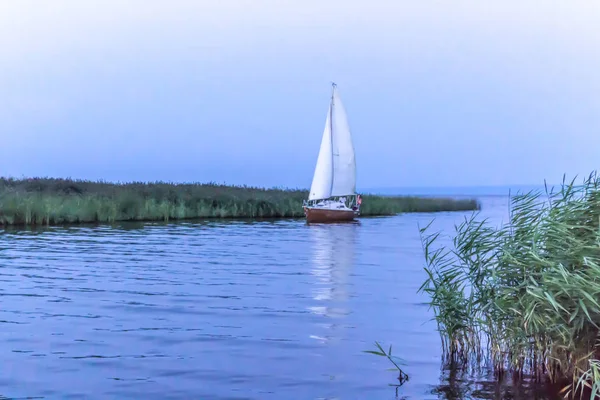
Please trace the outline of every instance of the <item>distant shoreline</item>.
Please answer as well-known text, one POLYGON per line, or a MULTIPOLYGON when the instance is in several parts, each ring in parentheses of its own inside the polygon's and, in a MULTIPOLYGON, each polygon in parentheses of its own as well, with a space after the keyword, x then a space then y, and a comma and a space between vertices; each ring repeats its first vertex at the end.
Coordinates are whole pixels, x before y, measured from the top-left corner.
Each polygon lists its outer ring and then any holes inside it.
MULTIPOLYGON (((522 194, 531 191, 539 191, 543 192, 545 189, 544 185, 504 185, 500 186, 483 186, 461 187, 414 187, 382 188, 369 188, 364 190, 363 193, 372 193, 386 196, 390 195, 395 196, 402 196, 406 195, 422 197, 469 197, 473 198, 484 197, 508 197, 511 195, 522 194)), ((558 187, 561 185, 548 185, 549 189, 553 187, 558 187)))
MULTIPOLYGON (((46 178, 0 178, 0 225, 56 225, 86 223, 109 223, 131 221, 146 222, 203 219, 261 219, 304 218, 302 204, 308 194, 308 190, 292 189, 266 189, 254 187, 221 185, 212 183, 186 183, 144 182, 115 183, 96 181, 46 178)), ((481 208, 475 199, 454 199, 447 197, 434 197, 371 195, 363 195, 361 216, 388 216, 404 213, 417 212, 472 211, 481 208)))

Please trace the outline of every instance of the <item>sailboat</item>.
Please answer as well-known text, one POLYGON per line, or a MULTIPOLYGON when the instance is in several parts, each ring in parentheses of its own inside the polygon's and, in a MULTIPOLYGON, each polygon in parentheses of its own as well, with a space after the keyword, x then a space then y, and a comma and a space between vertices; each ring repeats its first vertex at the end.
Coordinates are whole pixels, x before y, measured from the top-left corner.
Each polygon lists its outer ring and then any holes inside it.
POLYGON ((332 82, 332 93, 319 152, 308 199, 304 201, 304 211, 308 222, 323 222, 350 221, 360 214, 361 197, 356 193, 356 166, 354 148, 345 110, 340 98, 336 84, 332 82))

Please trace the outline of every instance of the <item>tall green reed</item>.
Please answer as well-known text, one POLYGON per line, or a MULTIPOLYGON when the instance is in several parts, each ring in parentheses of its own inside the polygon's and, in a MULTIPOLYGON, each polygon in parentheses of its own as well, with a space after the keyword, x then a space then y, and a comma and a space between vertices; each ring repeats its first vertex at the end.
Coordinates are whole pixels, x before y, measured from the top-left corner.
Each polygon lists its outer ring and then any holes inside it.
POLYGON ((450 363, 476 364, 489 363, 500 379, 507 371, 518 378, 526 375, 551 382, 564 382, 566 395, 571 396, 587 385, 596 389, 600 383, 598 371, 600 349, 596 343, 599 334, 600 312, 600 179, 593 173, 580 184, 563 182, 558 190, 533 191, 511 197, 510 222, 496 227, 474 214, 456 226, 451 244, 437 245, 442 238, 439 232, 431 233, 431 224, 420 230, 426 263, 427 278, 419 290, 429 295, 429 305, 433 310, 441 337, 444 359, 450 363))

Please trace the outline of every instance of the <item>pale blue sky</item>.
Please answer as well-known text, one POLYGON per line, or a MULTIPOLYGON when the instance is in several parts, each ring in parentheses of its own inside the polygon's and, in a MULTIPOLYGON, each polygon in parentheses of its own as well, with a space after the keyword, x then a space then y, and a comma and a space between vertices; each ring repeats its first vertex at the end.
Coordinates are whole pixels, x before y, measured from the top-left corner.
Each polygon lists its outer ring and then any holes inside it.
POLYGON ((600 1, 453 1, 331 0, 61 1, 2 0, 0 8, 0 175, 51 176, 116 180, 214 181, 265 186, 309 187, 327 110, 331 81, 337 82, 348 113, 356 149, 358 187, 441 186, 524 184, 561 180, 562 174, 586 174, 600 165, 600 1))

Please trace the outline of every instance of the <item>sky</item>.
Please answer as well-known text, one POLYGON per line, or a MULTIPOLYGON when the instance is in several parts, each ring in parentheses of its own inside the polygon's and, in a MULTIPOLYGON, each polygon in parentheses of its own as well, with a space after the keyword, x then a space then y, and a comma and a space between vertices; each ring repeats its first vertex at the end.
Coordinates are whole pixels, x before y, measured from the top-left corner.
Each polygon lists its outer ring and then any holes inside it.
POLYGON ((139 0, 65 1, 1 0, 0 9, 0 175, 18 177, 46 176, 117 181, 187 181, 309 188, 325 123, 332 81, 336 82, 347 112, 356 152, 358 188, 462 186, 536 184, 589 173, 600 165, 600 1, 505 1, 295 0, 139 0))

